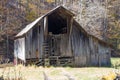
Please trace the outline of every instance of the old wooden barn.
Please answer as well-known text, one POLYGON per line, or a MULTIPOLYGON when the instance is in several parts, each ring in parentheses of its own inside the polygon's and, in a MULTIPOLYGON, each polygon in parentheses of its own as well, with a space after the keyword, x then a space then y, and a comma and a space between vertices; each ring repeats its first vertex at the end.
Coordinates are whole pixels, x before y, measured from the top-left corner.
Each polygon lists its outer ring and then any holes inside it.
POLYGON ((14 45, 14 52, 15 58, 26 63, 30 62, 30 61, 34 62, 38 62, 38 64, 46 65, 61 66, 71 65, 72 66, 106 66, 110 64, 110 53, 111 55, 110 45, 103 41, 89 34, 81 27, 79 23, 75 21, 74 16, 74 14, 62 6, 59 6, 44 15, 40 17, 31 23, 26 26, 22 31, 15 36, 14 45))

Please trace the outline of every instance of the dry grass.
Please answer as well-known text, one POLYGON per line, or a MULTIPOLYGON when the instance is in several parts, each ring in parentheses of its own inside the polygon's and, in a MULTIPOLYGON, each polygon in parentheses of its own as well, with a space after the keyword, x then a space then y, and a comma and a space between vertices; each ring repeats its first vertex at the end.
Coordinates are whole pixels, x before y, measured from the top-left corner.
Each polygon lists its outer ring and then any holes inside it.
POLYGON ((3 68, 7 66, 8 67, 14 66, 14 65, 10 63, 11 64, 0 64, 0 68, 3 68))
POLYGON ((112 72, 118 72, 120 69, 111 68, 103 67, 89 67, 79 68, 63 67, 39 67, 33 66, 35 65, 24 67, 26 66, 19 65, 17 66, 12 67, 0 68, 0 76, 4 78, 4 80, 43 80, 47 79, 50 80, 48 79, 53 80, 102 80, 100 79, 104 76, 102 75, 106 75, 112 72))
POLYGON ((9 67, 0 69, 0 76, 4 75, 3 76, 3 78, 9 80, 13 79, 16 80, 44 80, 45 77, 46 77, 52 80, 71 80, 68 78, 72 78, 74 80, 99 80, 101 79, 103 75, 109 74, 111 72, 115 72, 118 70, 111 68, 100 68, 92 67, 86 68, 88 67, 84 68, 76 68, 64 67, 66 68, 60 67, 51 67, 47 68, 31 66, 26 67, 19 65, 20 66, 13 67, 9 67), (45 75, 44 74, 45 72, 45 75))
POLYGON ((112 67, 118 69, 120 69, 120 58, 111 58, 112 67))

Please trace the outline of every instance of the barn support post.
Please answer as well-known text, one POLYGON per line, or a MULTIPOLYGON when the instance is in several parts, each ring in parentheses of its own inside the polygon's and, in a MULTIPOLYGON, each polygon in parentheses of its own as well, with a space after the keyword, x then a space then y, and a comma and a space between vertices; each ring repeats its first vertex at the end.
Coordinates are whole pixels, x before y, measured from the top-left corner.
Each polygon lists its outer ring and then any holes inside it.
POLYGON ((46 17, 48 16, 44 17, 44 38, 47 39, 48 31, 48 17, 46 17))
POLYGON ((69 26, 69 45, 67 46, 70 46, 70 50, 72 57, 72 66, 75 66, 75 63, 74 60, 75 62, 74 58, 75 58, 73 53, 72 46, 71 36, 73 27, 72 23, 73 25, 73 17, 70 17, 70 23, 67 24, 69 24, 68 28, 69 26))
POLYGON ((15 65, 18 65, 18 56, 16 56, 16 58, 15 63, 16 61, 15 65))
POLYGON ((41 37, 40 43, 42 44, 39 44, 41 48, 40 49, 41 51, 40 56, 41 54, 40 58, 43 59, 44 58, 43 54, 44 56, 43 51, 44 53, 43 49, 44 37, 44 17, 42 20, 40 30, 41 28, 40 32, 41 30, 40 39, 41 37))
POLYGON ((39 37, 40 33, 39 35, 40 29, 39 30, 40 27, 38 23, 37 28, 38 26, 38 32, 37 30, 38 33, 37 34, 38 38, 37 36, 38 40, 38 49, 37 47, 38 51, 38 56, 39 54, 38 59, 39 61, 40 57, 40 51, 39 46, 40 48, 39 41, 39 37))
MULTIPOLYGON (((32 49, 31 50, 31 54, 33 54, 33 37, 32 39, 33 35, 33 29, 31 29, 31 45, 32 43, 31 47, 32 49)), ((32 60, 31 56, 32 57, 30 54, 30 65, 32 61, 32 60)))
POLYGON ((73 22, 73 17, 70 18, 70 23, 67 23, 71 25, 70 26, 69 37, 70 39, 71 36, 73 25, 72 26, 73 22))
POLYGON ((102 48, 100 44, 99 43, 99 47, 98 58, 98 65, 100 68, 101 64, 101 48, 102 48))
POLYGON ((43 57, 44 61, 44 66, 49 66, 50 65, 49 58, 49 52, 48 39, 48 17, 44 17, 44 38, 43 51, 44 59, 43 57))
POLYGON ((15 66, 16 64, 17 60, 16 56, 17 57, 16 53, 17 55, 16 50, 16 40, 14 40, 14 59, 13 62, 15 66))

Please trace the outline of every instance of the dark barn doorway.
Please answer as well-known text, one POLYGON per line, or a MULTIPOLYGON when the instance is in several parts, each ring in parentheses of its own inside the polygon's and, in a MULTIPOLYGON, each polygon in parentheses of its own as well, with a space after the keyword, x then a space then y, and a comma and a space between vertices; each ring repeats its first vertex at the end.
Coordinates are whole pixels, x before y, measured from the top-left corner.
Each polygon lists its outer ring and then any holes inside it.
POLYGON ((50 32, 55 35, 59 34, 63 34, 67 33, 67 19, 66 18, 62 16, 62 13, 61 16, 59 12, 54 12, 54 13, 48 16, 48 32, 50 32))
POLYGON ((55 12, 52 14, 48 16, 48 33, 49 39, 50 53, 50 57, 51 57, 50 61, 50 65, 54 65, 57 64, 57 61, 61 54, 60 49, 60 45, 62 45, 61 42, 61 37, 63 34, 67 34, 67 19, 64 15, 63 17, 63 14, 61 14, 57 11, 58 12, 55 12))

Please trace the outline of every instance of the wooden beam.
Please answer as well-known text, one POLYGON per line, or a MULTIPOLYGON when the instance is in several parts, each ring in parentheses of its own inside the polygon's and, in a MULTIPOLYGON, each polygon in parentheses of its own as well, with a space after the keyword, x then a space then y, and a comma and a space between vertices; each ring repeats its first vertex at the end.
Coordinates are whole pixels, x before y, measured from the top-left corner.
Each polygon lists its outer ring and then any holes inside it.
POLYGON ((44 35, 47 36, 48 34, 48 17, 46 17, 48 16, 44 17, 44 35))

